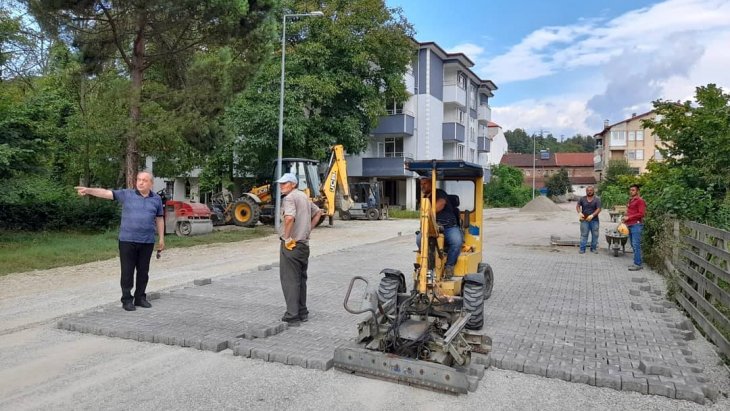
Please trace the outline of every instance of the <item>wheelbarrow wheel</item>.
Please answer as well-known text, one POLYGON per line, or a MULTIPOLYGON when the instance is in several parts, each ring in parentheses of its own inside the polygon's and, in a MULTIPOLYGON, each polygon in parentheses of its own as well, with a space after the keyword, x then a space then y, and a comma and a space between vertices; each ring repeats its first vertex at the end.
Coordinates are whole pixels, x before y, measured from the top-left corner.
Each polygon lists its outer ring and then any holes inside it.
POLYGON ((619 253, 619 249, 618 248, 614 248, 613 251, 613 255, 614 257, 618 257, 619 253))

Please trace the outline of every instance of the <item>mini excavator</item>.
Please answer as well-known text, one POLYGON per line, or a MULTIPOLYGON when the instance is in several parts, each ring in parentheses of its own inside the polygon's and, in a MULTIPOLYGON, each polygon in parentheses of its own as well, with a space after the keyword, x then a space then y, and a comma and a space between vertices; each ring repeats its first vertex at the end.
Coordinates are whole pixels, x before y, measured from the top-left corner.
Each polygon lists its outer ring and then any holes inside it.
POLYGON ((338 370, 449 393, 465 393, 476 388, 476 384, 469 372, 470 363, 479 356, 484 360, 491 350, 491 339, 479 332, 484 322, 484 300, 490 297, 494 281, 491 267, 482 261, 483 168, 479 165, 461 161, 443 160, 406 162, 406 169, 422 176, 431 176, 431 196, 420 200, 420 223, 421 241, 414 266, 412 286, 408 292, 404 273, 394 269, 383 269, 377 291, 368 285, 368 280, 360 276, 352 277, 344 301, 345 310, 353 314, 368 314, 365 320, 359 323, 356 343, 339 347, 335 350, 334 365, 338 370), (461 252, 451 277, 445 273, 446 247, 443 230, 436 222, 436 190, 440 183, 449 196, 449 200, 458 215, 457 220, 464 236, 461 252), (359 308, 355 308, 350 300, 354 284, 364 281, 367 291, 359 308))

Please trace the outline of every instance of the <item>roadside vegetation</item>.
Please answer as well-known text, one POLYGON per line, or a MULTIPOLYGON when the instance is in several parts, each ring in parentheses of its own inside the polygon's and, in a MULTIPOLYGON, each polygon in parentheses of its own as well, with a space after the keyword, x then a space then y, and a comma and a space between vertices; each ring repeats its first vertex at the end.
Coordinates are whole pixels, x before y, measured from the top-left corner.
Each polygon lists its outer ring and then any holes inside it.
POLYGON ((506 207, 521 207, 531 200, 532 194, 531 188, 523 185, 523 174, 520 169, 506 165, 499 164, 491 167, 491 173, 492 173, 490 182, 485 185, 484 192, 484 205, 489 208, 506 207))
MULTIPOLYGON (((118 232, 115 228, 101 232, 57 231, 32 232, 0 231, 0 268, 0 276, 12 273, 75 265, 118 257, 118 232)), ((166 249, 189 247, 206 244, 236 242, 266 236, 274 233, 273 227, 260 225, 253 229, 232 227, 224 230, 217 230, 207 235, 187 237, 180 237, 173 235, 166 235, 166 249)))
POLYGON ((419 211, 415 210, 407 210, 393 209, 389 209, 388 214, 389 218, 412 219, 416 219, 420 217, 419 211))

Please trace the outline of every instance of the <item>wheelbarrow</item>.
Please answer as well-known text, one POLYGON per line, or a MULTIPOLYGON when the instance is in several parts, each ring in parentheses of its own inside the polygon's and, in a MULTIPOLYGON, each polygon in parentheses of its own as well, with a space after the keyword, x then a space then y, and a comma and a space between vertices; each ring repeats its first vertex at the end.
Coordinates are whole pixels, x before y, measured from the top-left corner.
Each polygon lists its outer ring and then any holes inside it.
POLYGON ((620 251, 624 254, 626 253, 625 246, 628 240, 628 235, 622 234, 614 229, 606 229, 605 233, 605 237, 608 244, 609 251, 613 251, 613 256, 618 256, 620 251))

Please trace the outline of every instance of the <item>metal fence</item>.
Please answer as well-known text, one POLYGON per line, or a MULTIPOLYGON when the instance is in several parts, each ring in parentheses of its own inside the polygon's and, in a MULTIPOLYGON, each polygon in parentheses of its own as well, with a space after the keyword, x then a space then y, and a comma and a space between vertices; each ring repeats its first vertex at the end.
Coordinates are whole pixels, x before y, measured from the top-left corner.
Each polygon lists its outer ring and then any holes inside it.
POLYGON ((730 232, 702 224, 687 221, 674 223, 675 245, 671 262, 667 261, 670 272, 675 272, 680 290, 675 297, 681 306, 702 330, 709 340, 716 344, 723 355, 730 356, 730 343, 728 339, 730 332, 730 254, 730 232))

